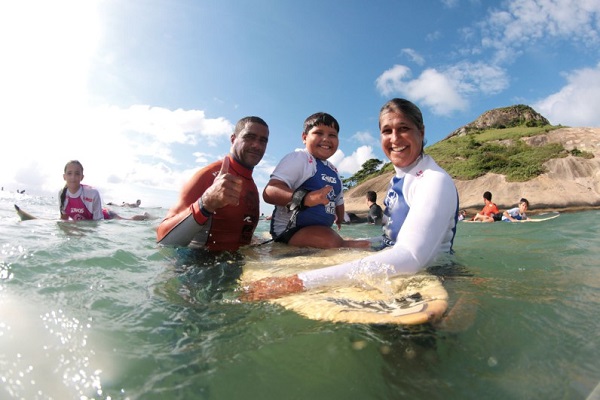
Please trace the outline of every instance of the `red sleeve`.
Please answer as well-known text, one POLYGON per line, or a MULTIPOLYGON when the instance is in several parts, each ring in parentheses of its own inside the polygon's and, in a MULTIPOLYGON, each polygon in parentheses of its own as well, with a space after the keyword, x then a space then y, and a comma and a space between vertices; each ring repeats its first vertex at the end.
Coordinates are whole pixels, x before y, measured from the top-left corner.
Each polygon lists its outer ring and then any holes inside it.
POLYGON ((218 161, 203 168, 196 172, 189 181, 184 184, 180 193, 180 200, 179 204, 181 208, 187 208, 199 199, 201 195, 205 192, 207 188, 211 186, 220 170, 221 161, 218 161))
POLYGON ((202 224, 206 222, 207 218, 200 212, 198 207, 193 206, 208 187, 213 183, 216 176, 220 170, 221 161, 217 161, 197 171, 183 186, 177 204, 170 209, 165 218, 160 224, 157 229, 157 241, 161 241, 167 234, 192 212, 197 223, 202 224))

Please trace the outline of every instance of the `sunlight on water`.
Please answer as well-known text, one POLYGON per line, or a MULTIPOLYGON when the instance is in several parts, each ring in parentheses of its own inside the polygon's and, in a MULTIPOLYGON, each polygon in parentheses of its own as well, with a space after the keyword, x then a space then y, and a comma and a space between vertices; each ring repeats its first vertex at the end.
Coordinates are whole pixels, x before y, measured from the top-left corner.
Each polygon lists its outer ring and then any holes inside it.
POLYGON ((89 347, 88 333, 92 328, 90 321, 80 321, 76 318, 69 317, 61 310, 47 311, 40 315, 40 307, 29 304, 27 300, 3 295, 0 298, 4 309, 0 326, 0 352, 3 356, 0 365, 2 369, 2 381, 4 388, 12 398, 84 398, 102 395, 101 378, 102 371, 95 362, 98 343, 94 344, 95 350, 89 347))
MULTIPOLYGON (((365 251, 294 249, 277 243, 244 249, 241 256, 209 257, 198 252, 157 248, 154 229, 166 210, 149 209, 158 219, 149 221, 106 221, 101 223, 71 224, 48 220, 18 221, 12 204, 16 202, 29 212, 49 219, 56 218, 56 200, 13 195, 0 200, 0 398, 207 399, 361 398, 492 399, 586 399, 600 381, 597 314, 600 307, 600 238, 597 233, 600 211, 565 214, 554 220, 533 224, 459 224, 455 242, 456 264, 435 268, 429 271, 442 281, 448 296, 448 317, 438 326, 397 327, 334 323, 311 320, 276 304, 239 302, 239 279, 250 269, 256 278, 272 274, 282 275, 347 261, 369 254, 365 251)), ((364 285, 390 294, 398 290, 383 271, 361 275, 364 285)), ((380 228, 368 225, 344 225, 341 234, 356 238, 379 236, 380 228)), ((257 233, 263 240, 268 237, 268 222, 261 220, 257 233)))

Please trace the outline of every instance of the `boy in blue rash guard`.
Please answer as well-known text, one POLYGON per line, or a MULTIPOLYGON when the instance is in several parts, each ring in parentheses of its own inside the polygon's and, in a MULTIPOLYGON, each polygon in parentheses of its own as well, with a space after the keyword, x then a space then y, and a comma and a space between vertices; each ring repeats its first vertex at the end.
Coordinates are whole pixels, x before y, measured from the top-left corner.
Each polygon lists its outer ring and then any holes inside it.
POLYGON ((343 189, 341 180, 336 168, 327 160, 337 151, 339 140, 339 125, 336 119, 327 113, 319 112, 310 116, 305 120, 302 138, 305 148, 288 154, 279 162, 263 192, 265 202, 275 205, 271 221, 271 235, 275 241, 301 247, 331 248, 342 247, 368 247, 371 242, 364 240, 345 240, 330 226, 335 222, 339 230, 343 221, 344 213, 343 189))
POLYGON ((504 212, 502 217, 502 221, 511 222, 521 221, 525 221, 529 219, 526 214, 529 207, 529 203, 527 199, 521 198, 518 203, 518 207, 512 208, 504 212))

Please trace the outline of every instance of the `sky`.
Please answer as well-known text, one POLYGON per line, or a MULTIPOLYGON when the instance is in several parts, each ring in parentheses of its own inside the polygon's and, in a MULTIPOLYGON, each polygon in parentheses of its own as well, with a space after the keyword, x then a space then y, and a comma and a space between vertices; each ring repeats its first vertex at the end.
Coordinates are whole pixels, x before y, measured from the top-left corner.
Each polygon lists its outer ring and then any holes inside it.
MULTIPOLYGON (((181 185, 199 168, 228 154, 234 124, 243 116, 258 115, 269 124, 270 136, 266 154, 253 173, 260 192, 282 156, 302 146, 301 135, 304 118, 320 110, 332 114, 340 124, 340 146, 331 159, 343 177, 350 177, 371 157, 386 161, 379 144, 378 113, 383 103, 397 96, 413 101, 423 112, 429 146, 491 109, 518 104, 528 104, 556 125, 600 127, 600 0, 386 0, 370 1, 348 0, 213 0, 20 0, 0 3, 0 184, 5 191, 23 190, 34 196, 56 196, 64 184, 62 176, 66 162, 75 158, 84 164, 84 182, 99 189, 104 202, 131 202, 141 198, 142 206, 170 208, 175 202, 181 185)), ((269 214, 272 207, 263 203, 260 210, 269 214)))

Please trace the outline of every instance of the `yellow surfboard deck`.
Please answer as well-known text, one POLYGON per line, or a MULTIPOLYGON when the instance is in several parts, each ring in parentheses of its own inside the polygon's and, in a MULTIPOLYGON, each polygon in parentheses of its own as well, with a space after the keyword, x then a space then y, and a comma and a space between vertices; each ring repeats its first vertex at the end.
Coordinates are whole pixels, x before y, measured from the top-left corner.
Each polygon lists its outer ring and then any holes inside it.
MULTIPOLYGON (((326 287, 287 296, 269 301, 296 312, 310 319, 349 323, 415 325, 438 321, 442 317, 448 306, 448 295, 439 278, 428 274, 422 274, 388 279, 384 271, 378 276, 367 276, 358 279, 356 285, 343 287, 326 287)), ((274 250, 275 257, 265 262, 264 255, 256 259, 246 256, 246 262, 241 280, 242 284, 268 276, 286 276, 308 270, 336 264, 359 258, 372 253, 347 249, 323 250, 292 249, 288 247, 288 255, 279 254, 274 250)))

